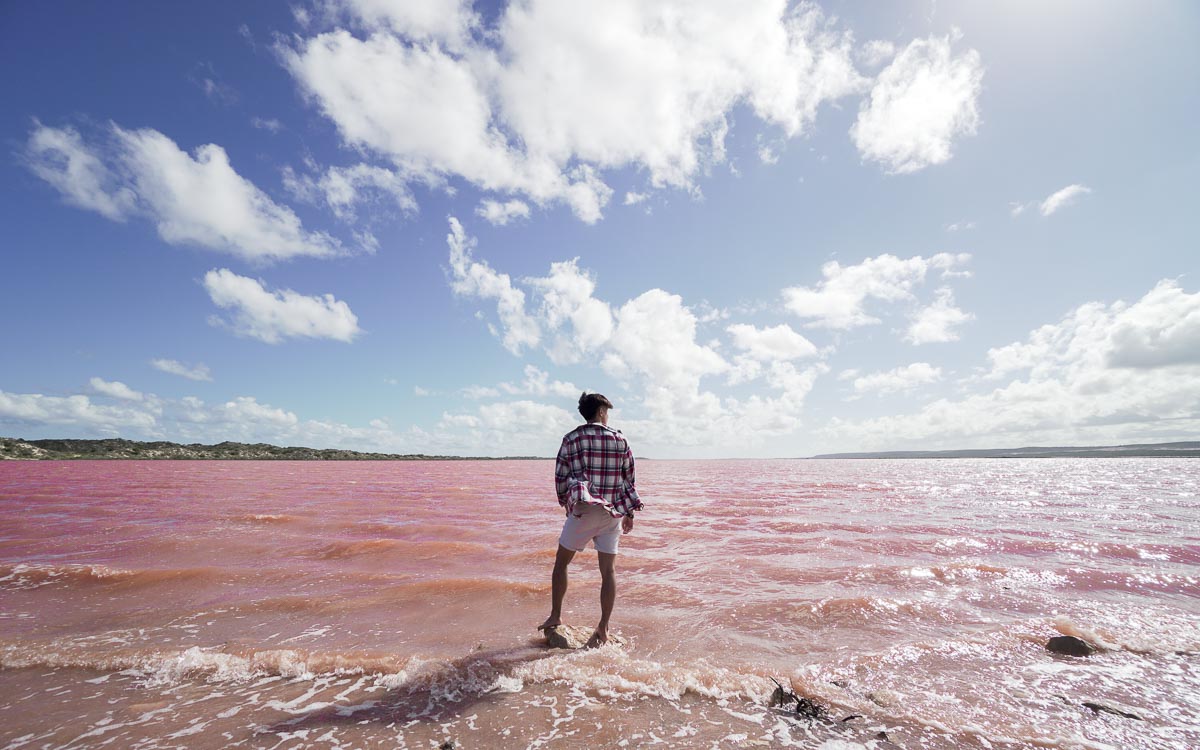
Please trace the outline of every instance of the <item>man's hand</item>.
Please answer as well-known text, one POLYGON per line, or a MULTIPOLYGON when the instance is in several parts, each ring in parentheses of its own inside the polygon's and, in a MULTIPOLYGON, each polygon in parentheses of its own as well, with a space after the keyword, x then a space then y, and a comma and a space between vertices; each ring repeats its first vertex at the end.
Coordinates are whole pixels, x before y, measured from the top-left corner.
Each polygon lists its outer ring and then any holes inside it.
POLYGON ((634 526, 634 519, 632 515, 627 515, 623 517, 622 524, 622 533, 627 534, 631 532, 634 526))

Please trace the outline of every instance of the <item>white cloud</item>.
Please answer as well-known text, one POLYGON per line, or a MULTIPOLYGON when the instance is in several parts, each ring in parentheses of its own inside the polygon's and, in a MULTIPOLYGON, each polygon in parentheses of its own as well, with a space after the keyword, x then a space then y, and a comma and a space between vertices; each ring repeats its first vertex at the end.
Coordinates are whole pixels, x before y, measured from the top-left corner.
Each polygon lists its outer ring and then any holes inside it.
POLYGON ((418 397, 427 397, 433 394, 429 389, 424 388, 420 386, 414 386, 413 391, 414 395, 418 397))
MULTIPOLYGON (((342 8, 351 14, 364 28, 374 31, 388 31, 416 40, 432 40, 454 49, 460 48, 468 39, 471 29, 479 24, 479 18, 471 11, 472 0, 345 0, 342 8)), ((336 4, 329 4, 335 10, 339 9, 336 4)))
POLYGON ((577 397, 582 391, 572 383, 551 379, 549 374, 533 365, 526 365, 524 369, 525 380, 518 384, 501 383, 498 388, 511 395, 521 395, 526 394, 541 397, 548 396, 555 396, 568 399, 577 397))
POLYGON ((497 312, 504 330, 500 336, 506 348, 518 355, 524 348, 538 345, 541 337, 541 331, 537 320, 525 312, 525 292, 514 287, 508 275, 497 273, 484 261, 475 261, 471 255, 476 239, 467 237, 465 231, 457 219, 451 216, 449 220, 451 231, 447 238, 450 251, 451 288, 455 294, 483 299, 495 299, 497 303, 497 312))
POLYGON ((129 131, 113 125, 111 142, 98 149, 89 149, 74 130, 49 128, 38 124, 31 136, 25 157, 32 171, 58 189, 70 202, 118 221, 137 213, 155 222, 159 235, 170 244, 192 244, 229 253, 252 262, 266 262, 298 256, 328 257, 342 252, 339 242, 325 233, 306 231, 292 210, 280 205, 232 169, 225 151, 214 143, 198 147, 192 156, 181 150, 171 139, 152 129, 129 131))
POLYGON ((467 3, 386 3, 381 0, 346 0, 340 5, 367 32, 364 39, 338 28, 281 47, 281 58, 301 88, 337 127, 345 143, 372 151, 413 175, 461 178, 483 190, 521 195, 537 204, 564 202, 584 221, 597 221, 611 194, 599 171, 632 166, 646 169, 654 186, 689 187, 708 166, 723 160, 730 113, 741 104, 791 137, 801 134, 815 117, 819 105, 861 90, 863 82, 851 63, 851 35, 834 30, 813 5, 788 10, 778 0, 752 0, 734 5, 719 1, 642 3, 638 0, 616 0, 602 5, 541 0, 509 4, 492 27, 468 34, 479 22, 467 3))
POLYGON ((150 363, 154 368, 163 372, 180 376, 194 381, 213 381, 208 367, 201 362, 191 367, 174 359, 153 359, 150 363))
POLYGON ((337 300, 330 294, 307 296, 288 289, 273 292, 265 289, 261 281, 237 275, 227 269, 215 269, 206 273, 203 282, 213 302, 219 307, 233 310, 233 318, 229 324, 236 333, 273 344, 294 337, 327 338, 348 342, 362 332, 357 323, 357 318, 345 302, 337 300))
POLYGON ((483 218, 493 225, 503 226, 518 218, 528 218, 530 214, 530 208, 525 202, 514 199, 503 203, 485 198, 475 210, 475 214, 483 218))
POLYGON ((97 394, 121 400, 134 401, 140 401, 144 399, 144 394, 130 388, 124 383, 117 381, 105 381, 98 377, 92 377, 89 382, 91 389, 97 394))
POLYGON ((466 387, 461 390, 462 395, 469 399, 478 400, 499 397, 500 392, 497 388, 488 386, 471 385, 466 387))
POLYGON ((1172 280, 1163 280, 1134 304, 1092 302, 1079 306, 1060 321, 1037 328, 1025 340, 988 351, 993 379, 1024 373, 1001 387, 955 399, 940 399, 913 413, 854 422, 833 420, 830 433, 867 447, 921 444, 928 447, 1012 446, 1034 444, 1094 444, 1179 439, 1181 434, 1200 434, 1200 293, 1186 293, 1172 280))
POLYGON ((280 120, 273 118, 263 118, 255 116, 251 118, 251 124, 254 128, 259 129, 266 130, 273 134, 280 132, 284 126, 280 120))
POLYGON ((941 269, 944 275, 969 260, 970 255, 941 253, 927 258, 918 255, 908 259, 901 259, 889 254, 868 258, 859 264, 844 267, 834 260, 821 267, 824 278, 816 288, 794 287, 783 289, 785 308, 800 317, 813 319, 806 326, 847 329, 881 322, 865 310, 867 301, 873 299, 890 302, 914 299, 911 290, 923 281, 930 270, 941 269))
POLYGON ((283 179, 285 188, 298 199, 310 202, 323 202, 340 219, 347 221, 357 220, 356 204, 385 196, 404 214, 414 214, 417 210, 417 204, 408 185, 409 178, 399 171, 361 163, 350 167, 330 167, 320 176, 300 175, 290 168, 284 168, 283 179))
POLYGON ((957 327, 973 319, 974 315, 964 312, 955 305, 952 290, 946 286, 937 290, 935 301, 914 313, 904 339, 915 345, 956 341, 960 336, 957 327))
POLYGON ((1078 197, 1092 192, 1090 188, 1079 184, 1072 184, 1057 191, 1045 199, 1038 207, 1043 216, 1050 216, 1061 208, 1068 206, 1075 201, 1078 197))
POLYGON ((970 230, 976 228, 976 223, 973 221, 960 221, 962 222, 957 222, 946 225, 945 231, 950 232, 954 232, 970 230))
POLYGON ((472 443, 478 445, 490 445, 492 452, 498 451, 506 455, 519 455, 524 452, 544 455, 550 452, 546 446, 555 446, 563 434, 580 422, 562 407, 526 400, 510 402, 497 402, 479 406, 476 413, 444 414, 440 422, 441 429, 466 429, 470 431, 472 443), (521 447, 530 445, 538 446, 532 451, 521 447))
POLYGON ((27 426, 81 427, 104 434, 117 434, 122 428, 146 429, 154 427, 156 419, 153 407, 146 403, 127 402, 120 405, 108 406, 95 404, 85 395, 75 395, 63 397, 34 394, 16 394, 0 391, 0 424, 13 424, 27 426))
POLYGON ((853 387, 858 394, 873 392, 881 394, 903 391, 910 391, 922 385, 938 381, 942 376, 942 369, 923 362, 918 362, 887 371, 872 373, 853 378, 853 387))
MULTIPOLYGON (((800 425, 804 402, 818 378, 830 369, 822 362, 799 370, 789 359, 814 356, 816 347, 786 325, 762 328, 734 326, 729 332, 747 352, 728 360, 718 352, 719 341, 701 343, 697 337, 701 320, 679 295, 652 288, 618 306, 595 297, 595 280, 573 260, 554 263, 548 276, 522 279, 541 302, 532 314, 524 313, 525 294, 504 275, 479 262, 483 270, 468 271, 474 240, 467 238, 456 221, 448 238, 452 265, 460 268, 451 281, 451 287, 475 273, 481 277, 468 288, 491 288, 491 293, 473 295, 485 298, 513 297, 512 309, 522 311, 517 323, 553 335, 532 340, 528 346, 540 344, 556 364, 586 361, 598 364, 629 393, 616 406, 626 410, 620 425, 656 455, 684 455, 691 449, 740 454, 774 436, 793 431, 800 425), (724 399, 706 387, 705 379, 726 374, 729 385, 763 377, 772 395, 724 399)), ((496 389, 473 385, 465 394, 494 398, 499 392, 574 399, 579 389, 573 384, 551 380, 551 376, 530 364, 523 384, 502 384, 496 389)), ((442 425, 480 431, 486 411, 475 414, 447 414, 442 425)), ((726 319, 730 313, 699 305, 708 321, 726 319)), ((947 269, 960 259, 950 256, 930 260, 927 266, 947 269)), ((516 329, 507 323, 497 335, 506 340, 516 329)))
POLYGON ((555 364, 577 363, 587 354, 601 349, 609 341, 614 329, 613 312, 608 304, 594 297, 595 283, 591 276, 579 269, 577 258, 570 261, 552 263, 549 276, 524 280, 542 297, 540 316, 547 330, 556 332, 555 338, 547 348, 547 353, 555 364), (569 323, 571 327, 565 331, 559 330, 569 323))
POLYGON ((852 137, 863 158, 882 163, 890 173, 907 173, 947 161, 951 157, 954 140, 975 134, 979 121, 977 101, 982 88, 983 71, 979 54, 972 49, 954 58, 951 52, 952 37, 932 37, 913 41, 880 73, 851 130, 852 137))
POLYGON ((895 55, 895 46, 892 42, 885 40, 871 40, 862 45, 856 52, 856 57, 860 63, 869 68, 876 68, 895 55))
POLYGON ((199 146, 191 157, 163 134, 149 129, 130 131, 114 128, 123 150, 122 160, 131 171, 138 196, 149 206, 161 237, 171 244, 193 244, 227 252, 249 261, 272 261, 297 256, 330 256, 341 253, 338 243, 327 234, 304 231, 299 219, 289 208, 280 205, 232 169, 224 149, 214 144, 199 146))
POLYGON ((94 154, 85 146, 78 132, 71 127, 51 128, 37 123, 26 146, 25 160, 32 172, 58 190, 68 202, 75 206, 95 211, 114 221, 123 221, 135 211, 137 197, 130 188, 120 184, 119 178, 94 154))
POLYGON ((819 352, 814 344, 785 324, 760 329, 748 324, 735 324, 727 327, 727 332, 732 336, 735 346, 745 351, 753 358, 764 361, 779 361, 813 357, 819 352))
POLYGON ((623 203, 626 205, 635 205, 644 202, 649 196, 648 194, 644 193, 630 191, 625 194, 623 203))
POLYGON ((1200 364, 1200 293, 1190 294, 1183 291, 1174 280, 1163 280, 1136 304, 1115 316, 1108 337, 1108 363, 1113 367, 1150 368, 1200 364))

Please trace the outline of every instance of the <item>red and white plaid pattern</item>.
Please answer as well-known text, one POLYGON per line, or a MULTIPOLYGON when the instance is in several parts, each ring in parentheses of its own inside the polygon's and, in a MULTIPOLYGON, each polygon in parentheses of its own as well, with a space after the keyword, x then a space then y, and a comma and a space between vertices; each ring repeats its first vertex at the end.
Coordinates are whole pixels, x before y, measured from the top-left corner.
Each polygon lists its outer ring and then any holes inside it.
POLYGON ((629 515, 643 507, 635 488, 634 473, 634 457, 626 439, 619 431, 598 423, 589 423, 576 428, 564 437, 556 460, 555 481, 559 504, 571 515, 577 503, 584 502, 601 505, 614 517, 629 515))

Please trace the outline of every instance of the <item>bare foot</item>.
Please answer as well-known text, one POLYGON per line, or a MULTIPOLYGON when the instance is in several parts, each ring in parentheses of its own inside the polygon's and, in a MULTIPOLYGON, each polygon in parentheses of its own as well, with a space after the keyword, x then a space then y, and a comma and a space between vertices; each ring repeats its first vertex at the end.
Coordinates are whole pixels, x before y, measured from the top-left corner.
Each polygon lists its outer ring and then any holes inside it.
POLYGON ((607 642, 607 635, 606 631, 597 629, 585 645, 585 649, 590 649, 605 645, 607 642))
POLYGON ((561 625, 561 617, 551 616, 541 625, 536 630, 541 631, 546 630, 546 631, 554 629, 561 625))

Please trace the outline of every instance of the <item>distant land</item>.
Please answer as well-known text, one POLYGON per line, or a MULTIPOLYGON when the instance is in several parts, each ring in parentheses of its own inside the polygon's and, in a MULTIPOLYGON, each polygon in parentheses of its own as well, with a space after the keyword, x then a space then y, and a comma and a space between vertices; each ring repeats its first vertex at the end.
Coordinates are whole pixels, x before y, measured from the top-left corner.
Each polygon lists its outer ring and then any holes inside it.
POLYGON ((816 459, 917 459, 940 458, 1045 458, 1068 457, 1200 457, 1200 442, 1173 442, 1169 443, 1079 447, 1027 447, 1008 449, 866 452, 826 454, 810 457, 816 459))
MULTIPOLYGON (((215 445, 183 444, 163 441, 145 442, 122 439, 52 439, 34 440, 0 437, 0 460, 150 459, 155 460, 362 460, 385 461, 422 460, 501 460, 496 458, 413 454, 395 454, 373 453, 336 449, 316 449, 304 447, 283 447, 260 443, 223 442, 215 445)), ((541 457, 523 456, 512 456, 505 459, 536 459, 541 457)))
MULTIPOLYGON (((50 439, 30 440, 0 437, 0 460, 68 460, 91 459, 190 460, 327 460, 394 461, 417 460, 549 460, 549 457, 529 456, 485 457, 417 454, 386 454, 337 449, 317 449, 305 447, 284 447, 261 443, 222 442, 214 445, 177 443, 164 441, 146 442, 121 439, 50 439)), ((1007 449, 865 452, 824 454, 808 457, 812 459, 930 459, 973 458, 1136 457, 1200 457, 1200 441, 1108 446, 1073 447, 1027 447, 1007 449)))

